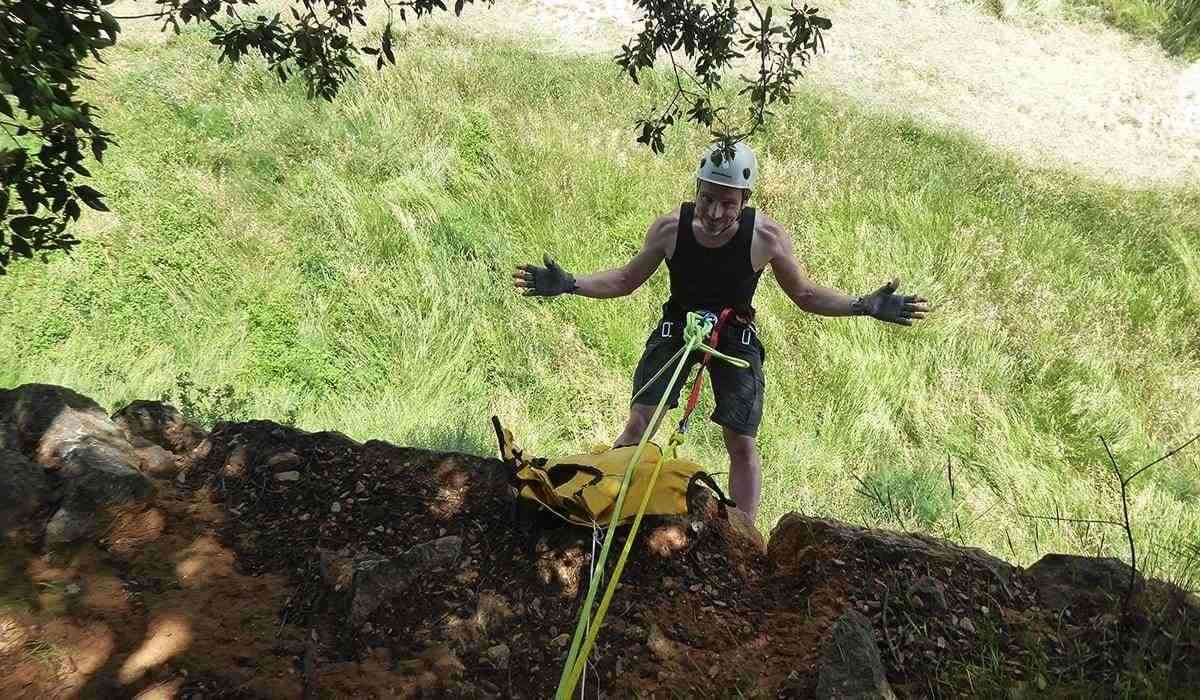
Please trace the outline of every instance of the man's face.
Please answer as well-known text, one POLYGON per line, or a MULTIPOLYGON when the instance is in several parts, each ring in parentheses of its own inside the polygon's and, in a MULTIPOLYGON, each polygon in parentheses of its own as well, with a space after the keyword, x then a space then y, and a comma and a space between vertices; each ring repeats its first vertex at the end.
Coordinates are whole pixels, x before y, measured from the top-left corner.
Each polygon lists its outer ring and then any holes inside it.
POLYGON ((745 200, 745 191, 699 180, 697 192, 695 214, 695 222, 700 224, 699 228, 702 235, 712 238, 720 238, 730 227, 735 225, 745 200))

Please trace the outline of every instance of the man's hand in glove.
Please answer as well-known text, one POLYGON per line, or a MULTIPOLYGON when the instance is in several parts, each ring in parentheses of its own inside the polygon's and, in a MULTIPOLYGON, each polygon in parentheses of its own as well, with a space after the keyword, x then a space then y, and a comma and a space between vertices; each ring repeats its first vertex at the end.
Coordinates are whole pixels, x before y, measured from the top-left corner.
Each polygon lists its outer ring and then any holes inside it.
POLYGON ((871 316, 879 320, 908 326, 912 324, 913 319, 921 319, 931 310, 926 299, 918 296, 903 296, 894 294, 899 284, 898 280, 893 279, 871 294, 860 297, 852 303, 852 307, 858 314, 871 316))
POLYGON ((519 265, 513 275, 515 287, 525 289, 524 296, 555 296, 576 291, 577 289, 575 278, 556 263, 547 253, 544 257, 545 268, 532 265, 519 265))

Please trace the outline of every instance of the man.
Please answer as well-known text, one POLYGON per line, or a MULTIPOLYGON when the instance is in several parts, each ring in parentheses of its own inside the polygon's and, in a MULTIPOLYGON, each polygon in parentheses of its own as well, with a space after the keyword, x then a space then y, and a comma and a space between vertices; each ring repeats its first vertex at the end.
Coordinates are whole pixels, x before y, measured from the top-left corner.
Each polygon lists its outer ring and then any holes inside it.
MULTIPOLYGON (((734 309, 719 336, 718 351, 746 360, 751 366, 744 369, 713 359, 709 365, 716 405, 711 420, 721 426, 730 461, 731 498, 753 519, 757 515, 761 486, 761 465, 755 441, 762 414, 765 383, 763 369, 765 350, 757 338, 752 301, 761 273, 768 265, 786 295, 802 310, 825 316, 866 316, 907 326, 931 309, 922 297, 894 295, 898 281, 888 282, 873 293, 856 298, 812 283, 793 254, 791 238, 779 223, 747 206, 759 171, 755 155, 745 143, 736 143, 733 158, 720 158, 720 143, 710 146, 699 162, 695 203, 684 202, 679 209, 659 218, 649 227, 642 250, 625 266, 576 278, 545 255, 545 267, 519 265, 514 273, 514 285, 528 296, 552 296, 569 293, 595 298, 613 298, 630 294, 647 281, 665 259, 670 275, 670 297, 663 307, 662 317, 648 339, 633 378, 635 394, 683 345, 682 331, 687 311, 701 310, 719 313, 726 307, 734 309)), ((668 407, 676 407, 681 386, 700 354, 696 352, 674 386, 666 387, 672 371, 665 372, 632 401, 629 418, 614 447, 639 442, 664 392, 668 392, 668 407)))

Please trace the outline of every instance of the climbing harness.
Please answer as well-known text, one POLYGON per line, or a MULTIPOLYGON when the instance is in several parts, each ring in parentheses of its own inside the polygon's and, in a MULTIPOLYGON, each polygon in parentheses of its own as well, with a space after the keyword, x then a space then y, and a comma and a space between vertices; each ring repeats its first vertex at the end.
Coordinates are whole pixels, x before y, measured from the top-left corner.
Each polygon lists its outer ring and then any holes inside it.
POLYGON ((719 331, 729 316, 731 310, 725 309, 719 317, 709 312, 688 312, 684 328, 684 347, 636 393, 635 397, 678 359, 668 386, 673 386, 686 366, 691 352, 698 349, 704 351, 681 421, 668 440, 666 449, 662 451, 650 475, 628 535, 595 615, 589 618, 608 555, 637 464, 648 442, 652 430, 662 416, 669 392, 664 392, 631 458, 617 495, 612 518, 597 562, 589 579, 589 586, 556 693, 557 700, 568 700, 587 665, 587 661, 628 557, 644 514, 655 490, 655 484, 665 461, 673 457, 687 430, 690 417, 698 402, 703 372, 712 356, 741 368, 750 366, 746 361, 723 354, 716 349, 719 331))

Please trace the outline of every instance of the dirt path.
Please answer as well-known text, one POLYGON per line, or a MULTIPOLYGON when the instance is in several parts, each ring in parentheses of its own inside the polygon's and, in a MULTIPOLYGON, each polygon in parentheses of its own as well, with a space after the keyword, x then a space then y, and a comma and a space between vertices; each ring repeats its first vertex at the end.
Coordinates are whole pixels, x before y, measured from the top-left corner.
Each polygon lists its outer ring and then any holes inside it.
MULTIPOLYGON (((1190 65, 1166 57, 1158 48, 1105 27, 1026 20, 1001 21, 980 12, 964 0, 928 0, 857 2, 830 0, 816 3, 834 22, 825 53, 814 64, 808 76, 812 82, 888 112, 907 113, 937 125, 961 129, 1032 164, 1063 166, 1110 181, 1139 186, 1200 181, 1200 63, 1190 65)), ((636 31, 638 15, 629 0, 498 0, 494 9, 469 9, 463 16, 480 33, 531 39, 545 49, 611 55, 636 31)))

